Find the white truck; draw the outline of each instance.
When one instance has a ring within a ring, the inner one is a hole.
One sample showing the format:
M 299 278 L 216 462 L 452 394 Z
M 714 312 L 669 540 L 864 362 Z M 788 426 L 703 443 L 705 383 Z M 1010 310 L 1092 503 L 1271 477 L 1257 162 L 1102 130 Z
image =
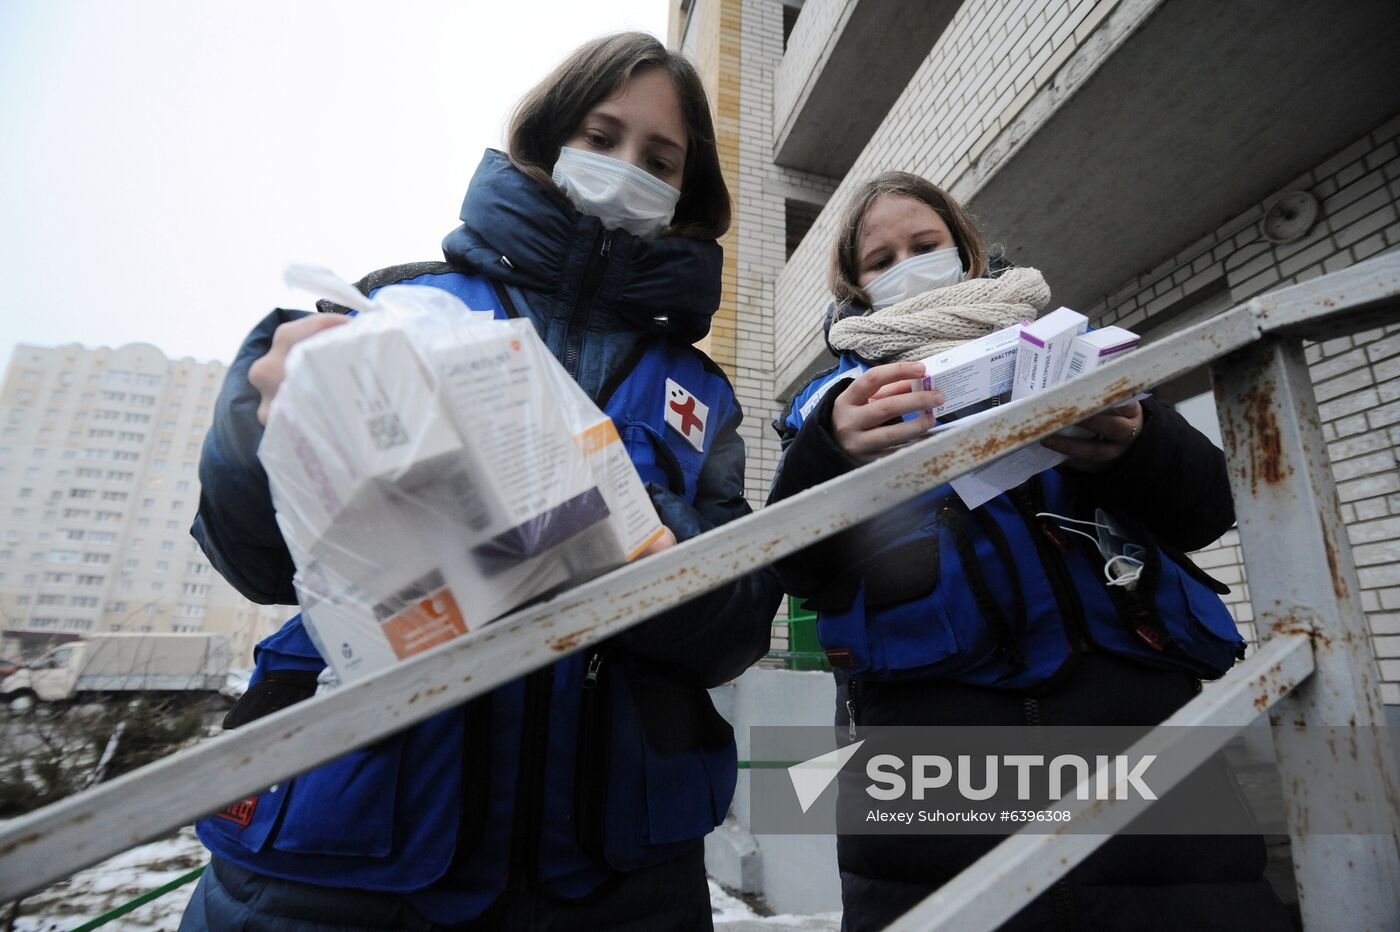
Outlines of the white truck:
M 58 702 L 107 694 L 131 694 L 139 692 L 217 693 L 225 684 L 230 662 L 229 642 L 225 636 L 199 633 L 103 633 L 54 646 L 30 664 L 0 681 L 0 702 L 27 705 L 35 701 Z

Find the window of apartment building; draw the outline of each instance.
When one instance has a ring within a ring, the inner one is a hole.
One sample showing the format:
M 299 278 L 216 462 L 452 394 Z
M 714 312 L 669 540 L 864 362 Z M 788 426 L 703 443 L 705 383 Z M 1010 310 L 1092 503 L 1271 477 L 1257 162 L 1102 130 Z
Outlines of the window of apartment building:
M 209 564 L 191 561 L 187 565 L 186 574 L 197 576 L 205 576 L 209 575 L 211 569 Z
M 110 543 L 115 542 L 116 538 L 115 532 L 105 531 L 93 531 L 88 534 L 88 541 L 96 543 Z
M 99 565 L 104 565 L 110 563 L 111 555 L 102 553 L 84 552 L 81 559 L 84 564 Z
M 79 552 L 74 550 L 68 550 L 57 549 L 49 551 L 49 562 L 56 563 L 77 563 L 81 559 Z
M 139 560 L 135 559 L 126 559 L 123 564 L 123 572 L 131 572 L 136 570 L 139 566 Z
M 17 400 L 24 404 L 28 402 L 33 398 L 33 394 L 30 390 L 21 389 L 16 393 Z
M 64 596 L 56 594 L 41 594 L 37 597 L 36 604 L 41 606 L 62 605 Z
M 29 595 L 21 595 L 17 597 L 17 607 L 29 607 L 31 599 Z
M 128 497 L 128 493 L 115 491 L 103 491 L 101 497 L 103 501 L 125 501 Z
M 71 488 L 69 491 L 69 498 L 88 498 L 93 496 L 95 490 L 80 488 Z
M 122 431 L 118 433 L 118 442 L 133 443 L 139 443 L 144 441 L 145 435 L 138 432 L 126 431 Z
M 60 533 L 65 540 L 78 541 L 83 539 L 86 532 L 80 529 L 61 529 Z
M 27 513 L 26 509 L 22 507 L 17 507 L 12 510 L 12 518 L 16 520 L 23 519 Z
M 136 522 L 136 527 L 139 529 L 145 529 L 149 527 L 149 519 L 143 518 L 139 518 Z
M 174 548 L 173 542 L 167 540 L 161 542 L 161 548 L 162 552 L 172 552 Z
M 81 608 L 96 608 L 98 600 L 95 596 L 71 596 L 69 602 L 70 607 Z
M 149 586 L 149 590 L 152 592 L 163 592 L 163 583 L 159 581 L 152 581 Z
M 118 511 L 101 510 L 96 512 L 95 517 L 97 522 L 117 521 L 121 519 L 122 513 Z
M 105 577 L 98 575 L 78 575 L 76 578 L 77 585 L 84 586 L 100 586 L 104 581 Z
M 156 571 L 160 573 L 164 573 L 169 571 L 169 566 L 168 562 L 162 561 L 156 562 Z
M 185 583 L 183 587 L 183 592 L 185 595 L 202 597 L 207 595 L 209 588 L 208 584 Z
M 29 587 L 35 585 L 38 577 L 34 574 L 26 574 L 23 578 L 23 585 Z
M 143 498 L 141 507 L 144 509 L 149 509 L 153 507 L 155 503 L 155 499 L 151 498 Z
M 19 490 L 18 497 L 24 499 L 31 498 L 33 490 L 31 487 L 24 487 Z
M 111 455 L 112 460 L 131 462 L 139 461 L 139 453 L 128 451 L 115 451 Z

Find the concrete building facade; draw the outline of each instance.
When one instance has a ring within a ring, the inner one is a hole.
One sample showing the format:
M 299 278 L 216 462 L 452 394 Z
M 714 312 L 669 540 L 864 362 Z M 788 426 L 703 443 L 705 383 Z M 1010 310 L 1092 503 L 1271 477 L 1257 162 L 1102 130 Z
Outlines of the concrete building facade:
M 1400 98 L 1394 93 L 1394 51 L 1400 38 L 1400 6 L 1380 0 L 1353 3 L 1221 4 L 1200 0 L 680 0 L 673 6 L 671 43 L 692 53 L 711 90 L 737 214 L 726 244 L 725 301 L 711 352 L 733 377 L 747 415 L 748 494 L 756 505 L 765 499 L 779 453 L 769 423 L 808 376 L 832 363 L 821 336 L 829 256 L 837 215 L 854 185 L 886 169 L 914 171 L 951 191 L 1011 261 L 1043 270 L 1055 303 L 1080 309 L 1097 325 L 1117 323 L 1153 339 L 1269 291 L 1400 248 Z M 1400 702 L 1400 334 L 1391 328 L 1308 347 L 1338 489 L 1353 544 L 1389 704 Z M 1232 531 L 1200 559 L 1234 588 L 1232 607 L 1245 635 L 1254 636 L 1238 540 Z M 1205 369 L 1158 390 L 1209 433 L 1215 427 Z
M 252 604 L 232 589 L 213 569 L 188 533 L 200 494 L 197 466 L 200 450 L 227 367 L 223 363 L 167 359 L 155 346 L 137 343 L 116 348 L 87 349 L 75 344 L 48 349 L 20 344 L 14 352 L 0 388 L 0 620 L 7 653 L 33 654 L 49 641 L 104 631 L 205 631 L 228 635 L 235 665 L 250 666 L 252 647 L 289 613 Z

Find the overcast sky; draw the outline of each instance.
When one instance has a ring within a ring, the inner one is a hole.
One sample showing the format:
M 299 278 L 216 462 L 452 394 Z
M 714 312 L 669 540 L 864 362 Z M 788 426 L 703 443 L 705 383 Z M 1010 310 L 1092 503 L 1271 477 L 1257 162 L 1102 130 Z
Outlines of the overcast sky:
M 8 364 L 14 344 L 112 346 L 138 341 L 153 343 L 170 356 L 230 360 L 244 333 L 273 306 L 306 307 L 308 301 L 281 284 L 282 271 L 292 261 L 326 265 L 350 280 L 384 265 L 441 258 L 440 240 L 455 224 L 463 193 L 484 148 L 499 145 L 514 102 L 575 46 L 598 34 L 633 27 L 665 38 L 667 0 L 388 2 L 257 0 L 224 3 L 156 0 L 0 0 L 0 367 Z

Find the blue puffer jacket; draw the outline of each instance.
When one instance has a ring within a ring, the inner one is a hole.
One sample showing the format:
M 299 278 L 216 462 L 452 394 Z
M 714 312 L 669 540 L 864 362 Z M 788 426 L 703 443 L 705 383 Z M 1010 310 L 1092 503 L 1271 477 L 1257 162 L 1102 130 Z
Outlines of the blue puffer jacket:
M 862 679 L 941 679 L 1006 689 L 1043 687 L 1085 651 L 1100 650 L 1207 678 L 1222 676 L 1243 654 L 1244 643 L 1218 594 L 1229 591 L 1195 566 L 1183 551 L 1208 544 L 1231 526 L 1233 518 L 1223 454 L 1172 410 L 1149 398 L 1143 402 L 1145 426 L 1126 456 L 1101 473 L 1051 470 L 969 512 L 948 485 L 934 489 L 910 503 L 778 563 L 787 591 L 804 596 L 817 611 L 820 638 L 834 666 Z M 867 365 L 849 355 L 800 390 L 776 425 L 785 447 L 771 499 L 786 497 L 855 468 L 831 435 L 831 412 L 838 395 Z M 1092 542 L 1063 528 L 1082 529 L 1098 508 L 1107 511 L 1145 550 L 1143 573 L 1133 590 L 1105 586 L 1102 556 Z
M 401 892 L 429 920 L 454 923 L 479 915 L 503 890 L 539 885 L 568 898 L 586 895 L 612 876 L 685 854 L 724 817 L 733 793 L 736 761 L 732 732 L 711 706 L 705 688 L 734 677 L 765 652 L 780 589 L 772 572 L 764 570 L 672 610 L 613 639 L 235 806 L 199 824 L 201 837 L 216 854 L 256 872 L 300 882 Z M 644 241 L 620 231 L 609 232 L 515 169 L 503 154 L 489 150 L 469 187 L 458 228 L 443 242 L 447 261 L 383 270 L 359 284 L 368 293 L 391 282 L 446 288 L 478 307 L 530 318 L 552 352 L 616 423 L 664 523 L 682 540 L 746 514 L 739 407 L 721 371 L 689 343 L 706 334 L 720 295 L 721 251 L 716 243 L 681 238 Z M 203 492 L 193 533 L 218 570 L 247 597 L 261 603 L 292 604 L 292 562 L 275 524 L 265 473 L 256 459 L 258 394 L 246 381 L 250 363 L 268 351 L 275 327 L 299 313 L 278 310 L 254 329 L 230 370 L 200 464 Z M 258 677 L 267 685 L 309 675 L 325 666 L 297 618 L 258 647 Z M 668 378 L 686 388 L 710 410 L 699 447 L 664 417 Z

